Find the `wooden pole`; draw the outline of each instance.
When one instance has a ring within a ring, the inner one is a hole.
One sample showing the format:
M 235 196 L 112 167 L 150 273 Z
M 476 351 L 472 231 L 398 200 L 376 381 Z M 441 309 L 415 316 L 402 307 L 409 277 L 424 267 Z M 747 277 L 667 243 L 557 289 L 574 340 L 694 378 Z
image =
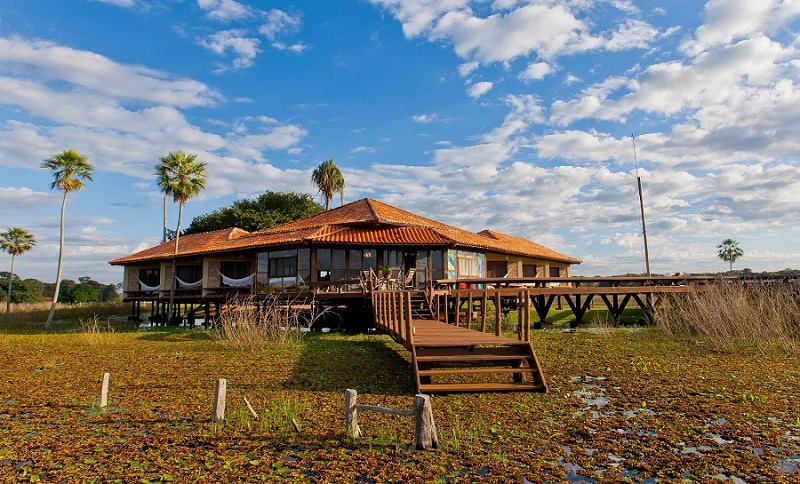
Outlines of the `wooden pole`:
M 110 373 L 105 372 L 103 378 L 101 390 L 100 403 L 100 408 L 106 408 L 108 401 L 108 390 L 110 377 Z
M 420 450 L 436 449 L 439 444 L 438 435 L 433 417 L 429 396 L 424 394 L 417 394 L 414 399 L 415 430 L 416 448 Z
M 352 389 L 347 389 L 344 396 L 345 410 L 345 420 L 346 432 L 348 436 L 354 439 L 357 439 L 361 437 L 361 433 L 357 419 L 357 391 Z
M 258 421 L 261 419 L 250 403 L 246 396 L 243 396 L 244 403 L 245 403 L 248 410 L 248 411 L 255 420 Z
M 218 379 L 216 382 L 213 411 L 213 422 L 224 421 L 225 417 L 226 399 L 226 395 L 227 379 Z

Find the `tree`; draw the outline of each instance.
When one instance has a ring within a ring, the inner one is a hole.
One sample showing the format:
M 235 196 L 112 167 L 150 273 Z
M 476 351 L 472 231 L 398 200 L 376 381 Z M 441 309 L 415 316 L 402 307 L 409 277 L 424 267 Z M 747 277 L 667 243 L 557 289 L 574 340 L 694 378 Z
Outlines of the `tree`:
M 236 200 L 230 207 L 224 207 L 207 214 L 195 217 L 190 224 L 184 231 L 183 235 L 205 232 L 233 227 L 237 227 L 251 232 L 264 229 L 319 213 L 324 210 L 320 204 L 314 201 L 311 195 L 292 192 L 278 192 L 268 191 L 254 199 L 248 199 Z
M 180 230 L 183 207 L 188 200 L 198 195 L 205 186 L 206 175 L 205 171 L 206 163 L 196 161 L 197 154 L 188 154 L 183 151 L 176 151 L 160 158 L 160 162 L 154 167 L 159 187 L 164 194 L 172 197 L 174 202 L 179 204 L 179 208 L 172 266 L 171 288 L 168 309 L 168 315 L 172 315 L 176 285 L 176 265 L 179 248 Z
M 8 279 L 8 294 L 6 304 L 6 314 L 10 313 L 11 294 L 14 275 L 15 256 L 21 255 L 30 250 L 37 244 L 33 235 L 23 228 L 19 227 L 8 228 L 6 232 L 0 235 L 0 248 L 7 253 L 11 255 L 11 262 L 10 275 Z
M 88 282 L 82 282 L 77 285 L 70 291 L 70 295 L 73 302 L 81 303 L 86 302 L 96 302 L 99 298 L 98 292 L 92 284 Z
M 729 262 L 729 270 L 732 270 L 732 265 L 737 259 L 741 258 L 744 254 L 743 250 L 738 246 L 738 242 L 731 238 L 727 238 L 717 245 L 718 253 L 719 258 L 724 261 Z
M 329 204 L 335 193 L 339 192 L 343 204 L 343 200 L 345 185 L 345 179 L 337 165 L 334 162 L 332 157 L 318 166 L 312 173 L 311 179 L 313 184 L 318 188 L 319 193 L 322 193 L 325 203 L 325 210 L 329 210 Z
M 41 163 L 41 167 L 50 170 L 55 178 L 50 189 L 60 189 L 63 193 L 61 209 L 59 256 L 58 261 L 55 290 L 49 314 L 44 328 L 49 327 L 52 322 L 59 294 L 59 286 L 62 272 L 65 224 L 65 211 L 68 195 L 71 191 L 78 191 L 84 188 L 84 180 L 92 180 L 93 165 L 85 157 L 74 150 L 65 150 L 61 153 L 52 155 Z

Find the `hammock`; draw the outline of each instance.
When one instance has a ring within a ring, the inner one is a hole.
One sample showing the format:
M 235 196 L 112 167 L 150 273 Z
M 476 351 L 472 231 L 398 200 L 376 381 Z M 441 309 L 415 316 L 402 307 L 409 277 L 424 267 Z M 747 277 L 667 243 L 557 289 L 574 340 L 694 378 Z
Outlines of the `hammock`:
M 244 287 L 251 286 L 256 273 L 254 273 L 244 278 L 238 279 L 233 279 L 226 276 L 220 272 L 220 274 L 222 281 L 226 286 L 235 287 Z
M 197 281 L 192 283 L 188 283 L 176 276 L 176 279 L 181 289 L 200 289 L 202 286 L 202 277 L 201 279 Z
M 144 282 L 137 278 L 138 281 L 140 285 L 140 291 L 156 292 L 160 290 L 160 285 L 154 286 L 149 286 L 144 283 Z

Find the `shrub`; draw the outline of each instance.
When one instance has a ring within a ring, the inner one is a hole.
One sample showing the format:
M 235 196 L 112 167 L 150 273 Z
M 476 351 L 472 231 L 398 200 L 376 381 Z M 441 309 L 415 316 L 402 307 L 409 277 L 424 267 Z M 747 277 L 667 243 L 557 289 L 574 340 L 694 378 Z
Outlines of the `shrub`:
M 760 352 L 769 352 L 776 348 L 789 352 L 797 350 L 800 337 L 800 302 L 796 288 L 786 284 L 755 284 L 751 285 L 733 284 L 714 284 L 709 290 L 694 292 L 673 297 L 665 304 L 660 305 L 655 312 L 655 322 L 666 334 L 698 336 L 708 341 L 713 348 L 720 351 L 732 352 L 742 348 L 755 346 Z

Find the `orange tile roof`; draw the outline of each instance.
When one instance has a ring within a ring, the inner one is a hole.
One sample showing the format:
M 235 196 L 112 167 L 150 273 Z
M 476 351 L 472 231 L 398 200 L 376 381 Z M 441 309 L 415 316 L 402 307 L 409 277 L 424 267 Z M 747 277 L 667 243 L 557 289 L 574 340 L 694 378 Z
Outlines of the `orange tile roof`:
M 371 199 L 365 198 L 309 217 L 252 233 L 236 228 L 181 237 L 179 248 L 181 256 L 195 255 L 309 242 L 321 244 L 371 245 L 422 245 L 484 250 L 491 252 L 577 264 L 581 261 L 522 238 L 488 230 L 478 233 L 469 232 Z M 129 256 L 109 261 L 116 266 L 135 262 L 172 258 L 174 243 L 170 241 L 163 244 Z

